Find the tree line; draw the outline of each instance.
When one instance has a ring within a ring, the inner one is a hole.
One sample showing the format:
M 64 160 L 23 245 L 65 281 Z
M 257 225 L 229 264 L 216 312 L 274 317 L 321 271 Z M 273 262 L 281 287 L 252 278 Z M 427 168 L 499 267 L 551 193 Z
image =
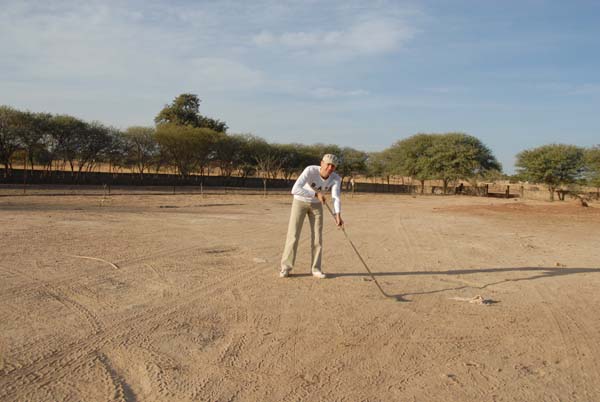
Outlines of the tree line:
M 110 170 L 126 169 L 136 173 L 143 179 L 145 174 L 171 169 L 183 176 L 207 174 L 209 169 L 217 167 L 221 176 L 259 176 L 265 180 L 279 177 L 290 180 L 300 173 L 307 165 L 318 164 L 323 153 L 334 153 L 341 157 L 342 162 L 337 171 L 343 177 L 358 175 L 386 178 L 395 177 L 408 177 L 419 182 L 423 191 L 426 180 L 441 180 L 445 193 L 450 185 L 460 180 L 494 180 L 508 177 L 502 174 L 502 167 L 491 151 L 476 137 L 463 133 L 428 134 L 420 133 L 398 141 L 383 151 L 369 153 L 349 147 L 327 144 L 286 144 L 270 143 L 253 134 L 229 134 L 226 122 L 199 114 L 201 100 L 195 94 L 181 94 L 156 114 L 154 127 L 136 126 L 121 130 L 96 122 L 87 122 L 73 116 L 23 111 L 7 106 L 0 106 L 0 162 L 4 167 L 4 176 L 10 176 L 14 160 L 24 161 L 31 170 L 34 165 L 43 166 L 45 170 L 67 170 L 77 177 L 98 168 L 100 164 L 108 165 Z M 584 148 L 571 145 L 552 144 L 520 152 L 517 156 L 517 173 L 513 178 L 547 185 L 552 194 L 559 186 L 582 184 L 600 187 L 600 146 Z
M 318 164 L 323 153 L 335 153 L 345 161 L 337 169 L 342 176 L 367 173 L 368 153 L 351 148 L 328 144 L 283 144 L 271 143 L 253 134 L 227 134 L 228 127 L 225 122 L 201 115 L 199 111 L 200 100 L 193 94 L 182 94 L 156 114 L 154 127 L 135 126 L 120 130 L 95 121 L 87 122 L 69 115 L 57 115 L 18 110 L 8 106 L 0 106 L 0 163 L 3 167 L 5 177 L 10 175 L 15 161 L 25 162 L 30 170 L 35 166 L 42 166 L 46 171 L 69 170 L 73 176 L 79 176 L 98 168 L 100 164 L 108 165 L 110 170 L 126 169 L 136 173 L 142 178 L 147 173 L 157 173 L 165 169 L 172 169 L 182 176 L 207 174 L 209 167 L 218 168 L 220 174 L 227 177 L 233 175 L 242 177 L 259 176 L 265 179 L 280 177 L 290 179 L 301 172 L 307 165 Z
M 442 181 L 445 193 L 449 184 L 462 180 L 471 181 L 474 186 L 479 181 L 493 182 L 502 179 L 517 182 L 521 181 L 546 185 L 552 200 L 557 189 L 562 188 L 574 190 L 578 186 L 591 186 L 600 190 L 600 144 L 589 148 L 563 144 L 549 144 L 519 152 L 516 156 L 516 174 L 512 176 L 504 175 L 500 164 L 489 149 L 475 137 L 461 133 L 449 133 L 445 134 L 417 134 L 397 142 L 382 152 L 372 155 L 371 164 L 379 166 L 378 175 L 397 175 L 410 177 L 420 182 L 422 192 L 425 181 L 434 179 Z

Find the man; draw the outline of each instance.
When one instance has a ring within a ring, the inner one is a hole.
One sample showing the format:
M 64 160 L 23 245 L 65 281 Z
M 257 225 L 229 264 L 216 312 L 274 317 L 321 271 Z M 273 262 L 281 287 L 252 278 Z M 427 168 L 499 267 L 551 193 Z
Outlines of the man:
M 314 277 L 322 279 L 326 277 L 321 268 L 322 242 L 323 216 L 323 205 L 326 201 L 324 193 L 331 190 L 336 222 L 338 226 L 343 226 L 343 221 L 341 215 L 341 202 L 340 198 L 341 178 L 334 172 L 339 163 L 338 157 L 332 154 L 325 154 L 321 161 L 320 166 L 314 165 L 308 166 L 297 179 L 291 192 L 294 196 L 288 228 L 287 236 L 281 263 L 280 277 L 284 278 L 288 276 L 294 265 L 301 231 L 305 217 L 308 216 L 311 229 L 311 270 Z

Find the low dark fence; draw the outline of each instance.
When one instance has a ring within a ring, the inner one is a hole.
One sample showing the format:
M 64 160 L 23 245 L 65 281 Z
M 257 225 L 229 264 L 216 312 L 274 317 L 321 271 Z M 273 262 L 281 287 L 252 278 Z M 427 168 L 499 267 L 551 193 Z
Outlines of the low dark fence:
M 23 185 L 65 185 L 122 186 L 144 186 L 151 187 L 155 186 L 176 187 L 194 186 L 262 189 L 264 185 L 263 179 L 255 177 L 247 177 L 203 176 L 195 175 L 184 177 L 172 174 L 144 174 L 142 178 L 139 174 L 127 173 L 87 172 L 79 174 L 67 171 L 45 171 L 37 170 L 25 172 L 21 169 L 11 170 L 11 176 L 0 175 L 0 184 Z M 412 193 L 417 192 L 417 186 L 375 183 L 356 183 L 354 191 L 359 192 L 388 193 Z M 295 180 L 273 179 L 267 179 L 267 189 L 291 189 Z M 343 190 L 351 191 L 344 182 Z
M 365 183 L 361 182 L 355 184 L 355 192 L 387 193 L 414 193 L 418 191 L 418 186 L 405 185 L 393 184 L 369 183 Z M 346 186 L 343 187 L 346 189 Z
M 80 174 L 62 171 L 41 171 L 37 170 L 24 172 L 23 170 L 12 170 L 10 176 L 0 178 L 0 183 L 10 184 L 69 185 L 97 185 L 120 186 L 201 186 L 255 188 L 263 188 L 263 182 L 262 178 L 250 177 L 245 178 L 239 177 L 209 176 L 192 175 L 185 177 L 172 174 L 144 174 L 142 178 L 139 174 L 127 173 L 87 172 Z M 284 188 L 291 187 L 294 183 L 281 179 L 267 179 L 267 188 Z

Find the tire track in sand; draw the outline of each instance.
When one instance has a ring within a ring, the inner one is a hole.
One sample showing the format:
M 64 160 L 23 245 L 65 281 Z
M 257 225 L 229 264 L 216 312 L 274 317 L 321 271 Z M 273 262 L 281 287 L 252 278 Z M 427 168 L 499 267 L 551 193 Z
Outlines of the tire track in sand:
M 246 270 L 239 270 L 224 276 L 208 284 L 200 285 L 189 290 L 186 295 L 175 296 L 165 300 L 163 305 L 150 308 L 142 312 L 135 313 L 110 326 L 106 325 L 98 332 L 84 339 L 61 345 L 62 347 L 49 356 L 24 367 L 17 368 L 8 373 L 0 379 L 0 398 L 8 397 L 15 394 L 18 390 L 39 382 L 51 375 L 54 381 L 66 376 L 76 368 L 83 364 L 84 359 L 94 355 L 99 351 L 113 343 L 118 343 L 122 345 L 129 345 L 137 341 L 151 330 L 169 317 L 184 309 L 201 305 L 200 301 L 206 297 L 216 294 L 221 294 L 233 285 L 237 285 L 253 279 L 253 272 L 265 269 L 265 266 L 261 264 Z M 210 291 L 202 293 L 205 289 L 210 289 Z M 181 300 L 186 300 L 182 304 Z
M 65 294 L 60 288 L 53 286 L 47 282 L 38 279 L 30 275 L 25 274 L 19 271 L 3 269 L 16 275 L 20 276 L 37 285 L 41 290 L 41 294 L 58 302 L 81 317 L 90 327 L 94 333 L 98 333 L 104 329 L 104 324 L 94 312 L 79 302 Z M 37 260 L 34 265 L 38 266 Z
M 46 378 L 51 377 L 53 382 L 60 380 L 73 373 L 97 354 L 99 350 L 112 344 L 129 345 L 137 342 L 150 331 L 160 325 L 165 319 L 176 314 L 180 311 L 191 307 L 200 305 L 203 298 L 217 294 L 221 294 L 229 289 L 238 287 L 253 279 L 256 271 L 269 269 L 263 263 L 248 269 L 240 270 L 224 275 L 210 283 L 187 289 L 187 295 L 174 296 L 164 300 L 163 305 L 139 312 L 106 326 L 87 338 L 61 345 L 48 356 L 22 367 L 18 367 L 0 379 L 0 398 L 14 395 L 20 389 L 42 382 Z M 154 254 L 161 256 L 198 248 L 194 247 L 177 248 Z M 118 261 L 121 268 L 135 260 Z M 112 270 L 111 274 L 120 274 Z M 208 288 L 208 292 L 201 293 Z M 248 233 L 255 232 L 251 229 Z
M 137 401 L 135 394 L 127 382 L 111 363 L 107 356 L 99 351 L 96 355 L 97 360 L 100 362 L 102 367 L 106 373 L 106 382 L 109 388 L 113 391 L 111 396 L 113 401 L 126 402 L 133 402 Z
M 580 322 L 573 317 L 581 317 L 581 306 L 585 305 L 584 301 L 578 302 L 573 300 L 573 296 L 566 300 L 573 301 L 566 305 L 560 301 L 556 301 L 556 293 L 550 291 L 542 282 L 533 286 L 541 301 L 539 304 L 546 310 L 554 325 L 562 341 L 562 348 L 568 369 L 576 369 L 576 374 L 569 370 L 569 376 L 571 387 L 570 393 L 574 400 L 596 400 L 600 394 L 600 365 L 594 357 L 600 355 L 600 349 L 594 339 L 598 338 L 598 334 L 592 335 L 595 331 L 590 331 L 584 322 Z M 569 310 L 576 308 L 578 314 L 571 314 Z

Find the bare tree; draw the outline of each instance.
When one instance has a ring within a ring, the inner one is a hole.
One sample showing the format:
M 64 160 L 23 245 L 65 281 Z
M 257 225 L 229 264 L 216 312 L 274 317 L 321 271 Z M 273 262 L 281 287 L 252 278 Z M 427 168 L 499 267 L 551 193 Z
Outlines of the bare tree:
M 136 172 L 140 174 L 140 179 L 143 179 L 144 172 L 149 169 L 150 165 L 159 152 L 158 142 L 156 140 L 156 130 L 152 127 L 146 127 L 134 126 L 128 128 L 123 135 L 125 154 L 125 165 L 133 167 Z

